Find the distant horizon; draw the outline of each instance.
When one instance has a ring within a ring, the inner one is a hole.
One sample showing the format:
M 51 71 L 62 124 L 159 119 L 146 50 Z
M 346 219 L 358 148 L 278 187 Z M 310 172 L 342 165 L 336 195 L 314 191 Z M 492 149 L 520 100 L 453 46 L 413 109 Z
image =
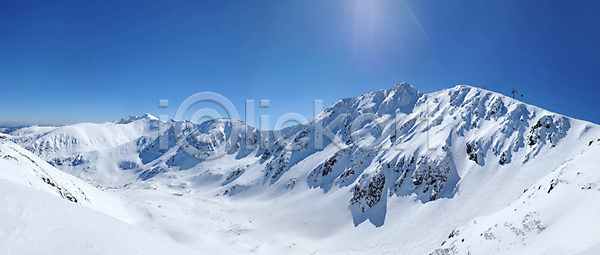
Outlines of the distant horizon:
M 84 123 L 91 123 L 98 124 L 110 122 L 120 120 L 129 117 L 142 117 L 147 114 L 151 115 L 158 118 L 160 116 L 147 111 L 143 113 L 135 114 L 130 114 L 119 117 L 113 119 L 109 119 L 102 121 L 84 121 L 68 123 L 17 123 L 4 122 L 0 121 L 0 128 L 15 128 L 33 126 L 65 126 Z M 579 118 L 544 108 L 540 106 L 524 101 L 524 96 L 521 96 L 521 94 L 517 94 L 517 95 L 514 99 L 532 106 L 540 108 L 546 110 L 572 118 L 581 120 L 586 121 L 600 125 L 600 118 L 598 123 L 584 118 Z M 440 90 L 440 91 L 463 85 L 469 86 L 480 89 L 487 90 L 491 92 L 498 93 L 510 98 L 512 96 L 503 93 L 486 88 L 479 87 L 467 84 L 460 84 Z M 244 119 L 242 114 L 238 120 L 248 122 Z M 332 104 L 324 105 L 323 110 L 330 106 L 335 102 L 332 102 Z M 174 114 L 170 114 L 169 120 L 173 120 Z M 425 94 L 434 93 L 439 91 L 433 91 L 428 93 L 422 92 Z M 306 116 L 306 118 L 310 120 L 313 116 Z M 411 85 L 416 89 L 420 91 L 419 89 L 412 84 Z M 223 119 L 227 119 L 230 117 L 224 116 Z M 380 90 L 385 89 L 390 89 L 391 87 L 387 88 L 378 89 Z M 359 95 L 347 98 L 352 98 L 360 96 Z M 337 100 L 348 99 L 346 98 L 341 98 Z M 376 90 L 375 90 L 370 92 L 375 92 L 379 90 Z

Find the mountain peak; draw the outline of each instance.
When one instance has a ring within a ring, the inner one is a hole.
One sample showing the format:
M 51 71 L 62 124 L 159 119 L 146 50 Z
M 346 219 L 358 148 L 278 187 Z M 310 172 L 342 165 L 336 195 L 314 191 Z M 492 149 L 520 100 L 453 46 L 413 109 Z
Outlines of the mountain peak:
M 154 120 L 158 120 L 158 118 L 148 113 L 145 113 L 141 118 L 145 119 Z
M 423 94 L 423 93 L 418 90 L 411 85 L 405 82 L 396 85 L 387 91 L 386 96 L 384 100 L 381 104 L 379 111 L 381 113 L 392 113 L 396 108 L 402 112 L 406 113 L 410 113 L 417 101 Z
M 415 87 L 410 84 L 406 82 L 401 82 L 401 83 L 394 85 L 390 90 L 390 91 L 405 90 L 417 90 Z
M 130 115 L 120 119 L 112 121 L 113 123 L 118 124 L 126 124 L 139 120 L 143 119 L 146 120 L 159 120 L 156 117 L 148 113 L 145 114 L 141 116 L 134 115 Z

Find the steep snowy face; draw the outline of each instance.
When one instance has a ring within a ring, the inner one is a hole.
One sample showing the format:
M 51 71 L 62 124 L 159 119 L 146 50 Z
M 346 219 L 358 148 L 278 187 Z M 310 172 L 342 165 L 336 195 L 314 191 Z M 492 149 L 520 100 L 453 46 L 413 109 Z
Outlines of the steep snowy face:
M 180 254 L 188 254 L 207 253 L 198 248 L 194 249 L 151 234 L 127 223 L 135 223 L 139 217 L 126 208 L 124 202 L 76 178 L 53 167 L 29 151 L 10 141 L 10 137 L 0 134 L 0 220 L 0 254 L 35 254 L 41 251 L 58 254 L 119 253 L 127 254 L 141 252 L 148 254 L 162 254 L 173 252 Z
M 8 136 L 0 135 L 0 180 L 11 182 L 60 197 L 68 201 L 86 206 L 127 221 L 127 214 L 124 209 L 124 205 L 116 199 L 112 198 L 105 194 L 100 190 L 78 179 L 55 168 L 31 152 L 12 142 Z
M 0 165 L 2 169 L 0 173 L 0 178 L 55 194 L 72 202 L 90 202 L 86 195 L 73 181 L 74 178 L 58 170 L 54 169 L 44 161 L 33 155 L 29 151 L 25 150 L 14 144 L 6 137 L 0 137 Z
M 520 198 L 501 210 L 491 215 L 475 219 L 467 224 L 453 230 L 439 248 L 431 254 L 490 254 L 494 253 L 511 254 L 573 254 L 577 253 L 590 254 L 596 253 L 600 243 L 600 237 L 595 234 L 600 226 L 596 213 L 600 205 L 600 156 L 600 136 L 587 141 L 582 139 L 580 143 L 588 145 L 582 149 L 577 151 L 575 155 L 565 160 L 548 174 L 524 190 Z
M 348 204 L 356 225 L 368 220 L 376 226 L 382 226 L 385 219 L 388 198 L 410 196 L 424 203 L 442 198 L 452 198 L 465 187 L 473 187 L 472 182 L 485 183 L 493 181 L 491 176 L 470 180 L 490 169 L 511 168 L 536 168 L 542 161 L 555 162 L 548 153 L 581 135 L 581 127 L 589 124 L 530 106 L 500 94 L 464 85 L 425 95 L 404 82 L 392 88 L 338 101 L 309 122 L 277 131 L 257 130 L 237 120 L 218 120 L 205 122 L 199 125 L 188 122 L 163 122 L 149 117 L 129 118 L 111 123 L 78 125 L 49 129 L 26 128 L 12 133 L 15 141 L 59 168 L 101 186 L 110 187 L 132 186 L 143 187 L 165 186 L 185 190 L 211 187 L 226 195 L 272 193 L 277 194 L 288 190 L 319 189 L 326 193 L 348 192 Z M 513 201 L 508 198 L 498 198 L 498 203 Z

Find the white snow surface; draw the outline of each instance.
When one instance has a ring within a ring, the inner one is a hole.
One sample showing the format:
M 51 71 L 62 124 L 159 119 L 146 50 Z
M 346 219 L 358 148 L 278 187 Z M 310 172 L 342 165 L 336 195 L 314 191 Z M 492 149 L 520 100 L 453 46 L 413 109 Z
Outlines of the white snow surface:
M 0 226 L 0 254 L 162 254 L 174 252 L 181 254 L 193 254 L 203 250 L 199 247 L 189 247 L 150 233 L 132 225 L 138 217 L 132 214 L 122 201 L 82 181 L 51 166 L 30 152 L 11 142 L 4 136 L 0 136 L 0 218 L 2 222 Z

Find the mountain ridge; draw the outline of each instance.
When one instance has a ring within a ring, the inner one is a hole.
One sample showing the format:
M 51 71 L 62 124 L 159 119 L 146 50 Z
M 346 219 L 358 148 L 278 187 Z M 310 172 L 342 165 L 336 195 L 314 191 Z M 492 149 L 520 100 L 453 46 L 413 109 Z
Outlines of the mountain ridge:
M 415 192 L 422 201 L 430 201 L 440 197 L 452 197 L 460 176 L 450 150 L 452 140 L 465 139 L 465 152 L 469 160 L 480 166 L 486 165 L 487 154 L 493 154 L 498 165 L 510 164 L 515 158 L 513 154 L 527 149 L 526 155 L 516 161 L 525 163 L 538 154 L 544 147 L 556 145 L 570 128 L 570 120 L 566 117 L 531 106 L 497 93 L 466 85 L 459 85 L 452 88 L 424 95 L 406 82 L 391 88 L 364 94 L 358 97 L 339 100 L 307 123 L 279 131 L 254 129 L 242 121 L 218 120 L 195 124 L 189 122 L 161 121 L 148 114 L 141 117 L 128 117 L 104 124 L 110 131 L 110 137 L 121 136 L 121 139 L 106 139 L 107 135 L 98 136 L 106 141 L 73 138 L 77 133 L 103 124 L 81 124 L 57 128 L 34 138 L 34 143 L 27 141 L 26 128 L 13 132 L 22 145 L 40 155 L 47 154 L 46 159 L 57 167 L 64 166 L 77 176 L 94 171 L 80 167 L 106 156 L 101 153 L 89 156 L 75 155 L 47 158 L 66 148 L 56 146 L 65 144 L 75 152 L 92 151 L 103 144 L 108 148 L 122 147 L 135 142 L 136 146 L 121 149 L 138 151 L 139 157 L 110 163 L 118 168 L 105 175 L 129 175 L 128 181 L 119 183 L 130 186 L 139 181 L 147 181 L 158 175 L 168 175 L 171 169 L 189 169 L 203 164 L 210 166 L 203 157 L 211 158 L 211 149 L 241 163 L 223 174 L 224 194 L 231 195 L 257 184 L 273 185 L 288 171 L 309 155 L 331 151 L 328 159 L 321 164 L 314 165 L 306 178 L 310 188 L 321 188 L 326 192 L 333 187 L 354 186 L 351 204 L 358 208 L 357 215 L 362 213 L 379 203 L 383 194 L 408 195 Z M 251 180 L 238 179 L 250 165 L 264 174 L 263 179 L 256 176 Z M 56 129 L 63 130 L 63 134 L 46 142 L 40 142 L 52 132 L 61 133 Z M 369 142 L 377 151 L 362 150 Z M 479 132 L 500 126 L 499 132 Z M 347 146 L 349 150 L 334 150 L 333 146 Z M 168 148 L 158 149 L 161 141 L 166 142 Z M 286 185 L 295 182 L 293 178 L 288 178 Z M 323 131 L 321 137 L 315 136 L 315 132 Z M 185 147 L 192 151 L 192 157 L 186 152 Z M 362 116 L 371 116 L 361 123 Z M 410 183 L 405 185 L 405 178 L 410 178 Z M 161 124 L 165 131 L 160 134 Z M 316 140 L 322 144 L 315 147 Z M 110 178 L 102 183 L 111 183 Z M 95 137 L 86 133 L 84 137 Z M 333 140 L 325 134 L 333 135 Z M 298 150 L 288 150 L 295 146 Z M 395 150 L 399 146 L 407 148 Z

